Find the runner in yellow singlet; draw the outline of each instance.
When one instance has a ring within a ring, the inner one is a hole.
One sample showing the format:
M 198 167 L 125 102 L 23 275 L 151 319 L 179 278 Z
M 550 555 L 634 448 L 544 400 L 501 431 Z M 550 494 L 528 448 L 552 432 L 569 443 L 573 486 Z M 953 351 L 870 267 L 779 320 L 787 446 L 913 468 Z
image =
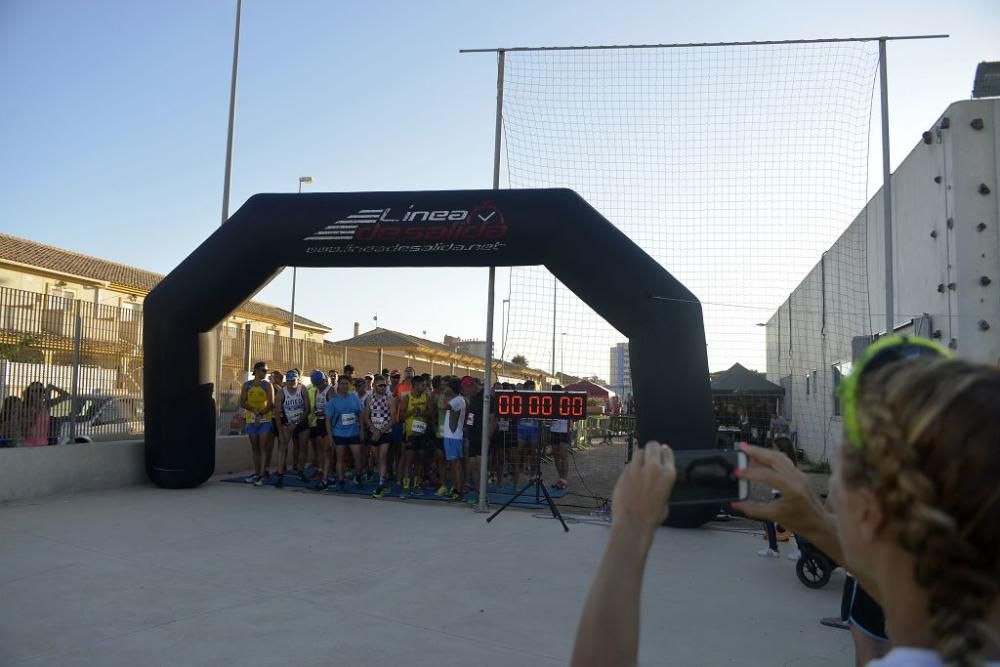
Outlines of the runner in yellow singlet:
M 431 404 L 425 389 L 425 379 L 421 376 L 415 376 L 411 382 L 411 391 L 403 396 L 399 410 L 399 416 L 403 420 L 404 432 L 404 450 L 402 458 L 402 487 L 401 498 L 408 498 L 411 494 L 417 496 L 423 495 L 419 470 L 421 461 L 420 453 L 426 437 L 430 435 L 433 428 L 433 420 L 431 412 Z M 417 475 L 413 477 L 411 486 L 410 466 L 415 460 L 417 464 Z
M 252 379 L 245 383 L 241 391 L 240 405 L 246 412 L 246 430 L 252 449 L 254 473 L 244 480 L 257 486 L 261 486 L 269 475 L 267 468 L 270 461 L 273 437 L 272 411 L 274 403 L 274 394 L 273 387 L 267 379 L 268 370 L 266 362 L 257 362 L 254 366 Z

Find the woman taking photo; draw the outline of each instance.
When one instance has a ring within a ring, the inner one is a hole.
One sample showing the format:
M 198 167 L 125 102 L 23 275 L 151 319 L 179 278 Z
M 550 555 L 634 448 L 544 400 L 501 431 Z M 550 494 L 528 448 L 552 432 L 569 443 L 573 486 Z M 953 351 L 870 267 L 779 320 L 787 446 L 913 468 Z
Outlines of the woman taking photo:
M 811 490 L 804 475 L 781 453 L 746 445 L 751 464 L 741 476 L 776 487 L 783 495 L 770 502 L 736 504 L 749 516 L 778 522 L 805 536 L 850 571 L 885 611 L 885 625 L 892 648 L 886 656 L 867 663 L 872 667 L 967 667 L 1000 664 L 1000 509 L 1000 370 L 942 356 L 948 353 L 927 340 L 893 336 L 879 341 L 867 350 L 844 385 L 844 438 L 834 458 L 830 489 L 831 515 Z M 667 507 L 655 501 L 666 498 L 675 478 L 668 447 L 650 442 L 645 454 L 627 467 L 615 490 L 612 536 L 583 613 L 573 656 L 573 665 L 634 664 L 637 658 L 639 592 L 645 556 Z M 640 558 L 630 570 L 619 561 Z

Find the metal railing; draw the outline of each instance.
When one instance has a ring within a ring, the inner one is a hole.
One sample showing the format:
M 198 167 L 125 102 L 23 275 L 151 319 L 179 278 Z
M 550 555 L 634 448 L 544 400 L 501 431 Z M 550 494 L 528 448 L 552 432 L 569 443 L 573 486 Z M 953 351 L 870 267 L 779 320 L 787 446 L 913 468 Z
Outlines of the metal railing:
M 133 437 L 143 431 L 142 399 L 142 331 L 140 306 L 131 304 L 121 307 L 93 303 L 61 296 L 0 287 L 0 446 L 56 444 Z

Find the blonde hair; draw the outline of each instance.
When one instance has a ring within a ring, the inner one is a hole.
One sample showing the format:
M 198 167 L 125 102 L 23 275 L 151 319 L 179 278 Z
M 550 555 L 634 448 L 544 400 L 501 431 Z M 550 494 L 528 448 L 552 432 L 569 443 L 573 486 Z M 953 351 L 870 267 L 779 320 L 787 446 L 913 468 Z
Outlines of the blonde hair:
M 897 362 L 863 377 L 859 386 L 857 411 L 864 446 L 858 448 L 845 444 L 844 479 L 850 485 L 864 484 L 874 490 L 882 501 L 901 547 L 914 555 L 916 583 L 928 592 L 931 639 L 943 662 L 950 667 L 982 666 L 985 643 L 998 640 L 984 620 L 1000 588 L 1000 370 L 959 360 L 925 359 Z

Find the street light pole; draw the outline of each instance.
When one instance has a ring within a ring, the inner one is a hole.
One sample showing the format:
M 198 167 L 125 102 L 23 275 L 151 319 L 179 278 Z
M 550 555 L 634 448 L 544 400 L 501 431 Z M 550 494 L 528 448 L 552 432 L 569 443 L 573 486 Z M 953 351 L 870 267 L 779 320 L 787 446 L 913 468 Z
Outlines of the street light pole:
M 564 363 L 565 349 L 565 336 L 568 334 L 565 332 L 561 332 L 560 335 L 561 340 L 560 361 L 560 375 L 565 375 L 565 367 Z
M 295 326 L 295 302 L 296 294 L 297 272 L 297 267 L 293 266 L 291 302 L 290 333 L 289 339 L 294 340 Z M 298 178 L 298 194 L 302 194 L 302 188 L 303 184 L 311 184 L 313 181 L 312 177 L 308 176 L 303 176 Z
M 501 315 L 502 319 L 501 328 L 501 361 L 506 353 L 506 339 L 507 321 L 509 317 L 509 313 L 510 299 L 504 299 L 502 302 Z
M 228 219 L 229 215 L 232 157 L 233 143 L 235 110 L 238 67 L 240 29 L 241 7 L 241 0 L 237 0 L 233 57 L 232 68 L 228 120 L 227 143 L 225 161 L 224 184 L 222 215 L 221 223 L 225 223 Z
M 241 6 L 241 0 L 237 0 L 234 41 L 228 116 L 227 139 L 224 172 L 224 183 L 222 209 L 220 225 L 225 224 L 229 217 L 232 160 L 237 80 L 238 70 Z M 214 365 L 214 390 L 216 430 L 219 431 L 221 412 L 221 391 L 223 372 L 223 350 L 222 341 L 224 322 L 215 329 L 215 348 L 216 359 Z

